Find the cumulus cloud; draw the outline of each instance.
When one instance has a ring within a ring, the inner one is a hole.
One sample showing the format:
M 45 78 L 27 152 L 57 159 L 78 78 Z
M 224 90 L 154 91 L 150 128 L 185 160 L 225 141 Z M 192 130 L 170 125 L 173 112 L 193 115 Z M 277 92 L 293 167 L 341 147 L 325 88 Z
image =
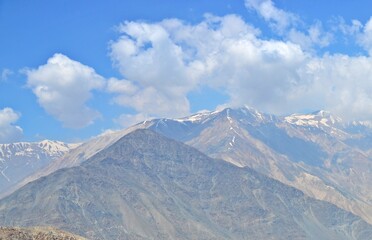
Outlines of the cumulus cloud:
M 176 19 L 165 20 L 159 23 L 131 22 L 126 22 L 120 26 L 121 37 L 111 44 L 111 56 L 115 64 L 127 80 L 114 80 L 111 85 L 116 84 L 124 87 L 117 86 L 116 89 L 124 89 L 125 93 L 110 87 L 110 91 L 117 94 L 114 100 L 118 104 L 134 108 L 142 116 L 160 116 L 177 117 L 189 114 L 190 105 L 186 95 L 206 83 L 208 73 L 213 73 L 217 63 L 215 55 L 219 55 L 219 46 L 223 41 L 225 46 L 229 44 L 229 40 L 237 37 L 242 39 L 253 40 L 258 31 L 243 21 L 240 17 L 233 15 L 226 16 L 222 18 L 206 14 L 206 20 L 192 27 Z M 131 93 L 126 91 L 131 88 Z
M 326 108 L 348 120 L 352 120 L 356 119 L 363 120 L 371 120 L 372 116 L 372 58 L 364 56 L 352 57 L 345 55 L 336 54 L 334 55 L 326 55 L 320 58 L 315 58 L 309 59 L 306 65 L 299 69 L 301 77 L 304 81 L 303 85 L 294 92 L 289 95 L 289 97 L 298 98 L 301 105 L 322 108 Z M 307 98 L 309 102 L 305 102 Z
M 137 92 L 137 87 L 129 81 L 127 80 L 119 80 L 115 78 L 110 78 L 107 83 L 107 89 L 109 92 L 123 94 L 129 94 L 131 95 Z
M 231 98 L 230 105 L 238 105 L 249 104 L 268 109 L 269 104 L 273 110 L 286 103 L 284 96 L 299 80 L 295 69 L 304 62 L 306 55 L 298 45 L 288 42 L 262 40 L 258 38 L 259 31 L 243 21 L 239 16 L 231 15 L 220 17 L 208 15 L 204 21 L 196 25 L 188 25 L 177 19 L 167 20 L 157 23 L 127 22 L 121 26 L 121 30 L 124 35 L 111 46 L 113 60 L 127 80 L 117 80 L 112 83 L 124 85 L 125 93 L 118 91 L 115 102 L 124 106 L 131 106 L 142 116 L 181 116 L 189 113 L 189 102 L 186 96 L 189 92 L 205 85 L 218 89 L 223 88 Z M 134 89 L 133 84 L 137 85 L 137 91 L 128 94 L 127 89 Z
M 206 88 L 211 88 L 230 98 L 228 102 L 219 104 L 223 107 L 249 105 L 266 112 L 277 114 L 286 114 L 301 111 L 305 109 L 324 109 L 332 111 L 346 119 L 370 120 L 372 116 L 372 56 L 372 17 L 364 26 L 359 20 L 352 20 L 351 24 L 346 24 L 344 20 L 340 21 L 337 31 L 345 35 L 355 36 L 359 45 L 369 52 L 370 56 L 350 56 L 339 54 L 317 55 L 316 48 L 329 46 L 333 40 L 334 35 L 324 29 L 322 22 L 316 20 L 311 24 L 306 24 L 295 14 L 277 7 L 272 0 L 244 0 L 247 8 L 258 13 L 269 25 L 276 35 L 274 40 L 261 35 L 260 30 L 246 22 L 239 16 L 233 14 L 221 17 L 206 14 L 204 20 L 195 24 L 186 23 L 178 19 L 167 19 L 159 22 L 127 21 L 118 26 L 119 37 L 110 43 L 110 56 L 114 65 L 121 72 L 121 79 L 113 78 L 106 80 L 89 67 L 60 54 L 56 54 L 48 60 L 46 64 L 34 69 L 27 70 L 27 84 L 32 90 L 45 111 L 63 123 L 65 127 L 78 128 L 91 124 L 101 114 L 87 105 L 95 90 L 104 90 L 112 95 L 112 102 L 131 109 L 132 114 L 122 114 L 115 121 L 123 126 L 128 126 L 146 119 L 156 117 L 180 117 L 190 114 L 189 93 Z M 2 78 L 7 78 L 9 72 L 3 69 Z M 19 129 L 12 121 L 8 126 Z
M 5 108 L 0 110 L 0 143 L 10 143 L 18 141 L 22 138 L 23 134 L 23 132 L 22 128 L 16 125 L 14 125 L 18 120 L 20 118 L 20 114 L 14 111 L 13 109 L 9 108 Z
M 313 51 L 294 41 L 286 40 L 268 40 L 260 37 L 260 31 L 250 25 L 237 15 L 229 15 L 222 17 L 207 15 L 203 21 L 193 26 L 176 19 L 170 19 L 155 23 L 137 22 L 125 22 L 119 28 L 122 37 L 111 43 L 111 58 L 126 80 L 110 80 L 109 91 L 115 94 L 114 101 L 118 104 L 133 108 L 136 113 L 120 116 L 120 122 L 132 122 L 155 116 L 178 116 L 188 114 L 190 106 L 187 96 L 190 92 L 205 86 L 215 89 L 229 96 L 228 106 L 240 106 L 246 104 L 270 113 L 283 114 L 291 113 L 305 109 L 327 109 L 347 118 L 368 120 L 372 117 L 371 106 L 372 100 L 371 57 L 353 57 L 336 54 L 332 55 L 316 56 Z M 322 37 L 321 32 L 322 27 L 320 23 L 315 23 L 314 27 L 310 28 L 306 36 L 313 42 L 326 46 L 330 40 Z
M 100 116 L 99 112 L 87 106 L 87 102 L 92 96 L 92 90 L 103 88 L 105 83 L 104 78 L 97 74 L 94 69 L 71 59 L 61 54 L 56 54 L 49 59 L 46 64 L 41 66 L 36 69 L 32 69 L 26 70 L 27 79 L 27 84 L 36 96 L 40 105 L 45 109 L 45 111 L 63 123 L 64 127 L 75 128 L 81 128 L 93 123 L 94 119 Z

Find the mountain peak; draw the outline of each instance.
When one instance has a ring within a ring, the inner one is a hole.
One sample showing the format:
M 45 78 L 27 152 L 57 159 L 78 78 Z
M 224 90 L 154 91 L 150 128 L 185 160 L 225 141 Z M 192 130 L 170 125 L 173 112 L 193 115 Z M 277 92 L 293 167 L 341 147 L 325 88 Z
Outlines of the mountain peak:
M 328 111 L 324 110 L 320 110 L 307 114 L 293 114 L 284 118 L 286 122 L 290 123 L 291 124 L 302 126 L 306 126 L 319 127 L 321 126 L 330 127 L 336 124 L 342 124 L 342 119 L 333 115 Z
M 313 112 L 310 114 L 322 117 L 330 117 L 331 115 L 330 111 L 322 110 L 318 110 Z
M 4 192 L 27 176 L 45 167 L 63 156 L 71 150 L 77 147 L 80 144 L 68 144 L 60 141 L 44 140 L 39 142 L 19 142 L 8 144 L 0 144 L 0 168 L 1 172 L 0 177 L 0 194 Z
M 171 119 L 175 121 L 184 123 L 185 122 L 197 123 L 202 122 L 206 119 L 212 115 L 216 114 L 217 113 L 221 111 L 203 111 L 198 113 L 197 113 L 189 116 L 180 118 L 173 119 Z M 166 120 L 168 119 L 163 119 Z
M 169 159 L 174 158 L 174 156 L 186 155 L 190 154 L 188 152 L 193 152 L 197 151 L 197 150 L 189 146 L 166 137 L 154 131 L 147 129 L 136 129 L 129 133 L 124 136 L 116 142 L 110 146 L 100 152 L 94 157 L 90 160 L 83 163 L 89 165 L 93 162 L 100 161 L 108 158 L 117 160 L 117 162 L 138 161 L 135 159 L 142 158 L 144 155 L 147 160 L 150 156 L 159 155 L 163 156 L 163 159 L 158 159 L 161 161 Z
M 258 124 L 269 121 L 274 120 L 276 118 L 272 115 L 261 112 L 254 108 L 246 105 L 244 107 L 238 108 L 227 108 L 226 111 L 229 116 L 230 117 L 240 121 L 248 122 L 252 124 Z

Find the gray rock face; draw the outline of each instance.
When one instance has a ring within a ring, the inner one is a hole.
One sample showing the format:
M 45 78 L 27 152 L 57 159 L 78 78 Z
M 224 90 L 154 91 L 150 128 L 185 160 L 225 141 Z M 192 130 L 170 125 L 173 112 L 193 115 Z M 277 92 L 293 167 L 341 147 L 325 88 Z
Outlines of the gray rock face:
M 296 189 L 269 178 L 249 168 L 238 167 L 225 161 L 210 158 L 191 147 L 167 138 L 148 130 L 137 130 L 127 135 L 78 166 L 59 170 L 28 184 L 0 201 L 0 224 L 25 226 L 40 225 L 51 225 L 93 239 L 369 239 L 372 234 L 372 227 L 358 217 L 331 204 L 312 199 Z

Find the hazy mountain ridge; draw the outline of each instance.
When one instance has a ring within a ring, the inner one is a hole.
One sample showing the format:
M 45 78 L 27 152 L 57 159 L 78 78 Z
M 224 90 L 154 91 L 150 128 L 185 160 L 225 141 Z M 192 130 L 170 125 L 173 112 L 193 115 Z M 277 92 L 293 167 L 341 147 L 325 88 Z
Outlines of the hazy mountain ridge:
M 40 225 L 49 224 L 94 239 L 249 239 L 367 239 L 372 233 L 372 226 L 357 217 L 330 204 L 312 199 L 299 191 L 247 168 L 240 168 L 224 161 L 213 159 L 186 145 L 174 141 L 148 130 L 138 130 L 128 134 L 104 150 L 100 152 L 77 167 L 62 169 L 28 184 L 0 201 L 0 224 L 28 226 L 36 223 Z
M 58 141 L 45 140 L 38 142 L 22 142 L 7 144 L 0 144 L 0 169 L 1 173 L 0 180 L 0 192 L 4 192 L 24 178 L 49 164 L 53 161 L 60 158 L 72 149 L 78 146 L 80 144 L 69 144 Z
M 26 184 L 39 178 L 47 175 L 61 169 L 80 165 L 80 164 L 100 151 L 106 148 L 117 141 L 122 137 L 138 128 L 136 127 L 132 127 L 119 131 L 110 131 L 99 135 L 87 141 L 72 149 L 63 156 L 45 166 L 45 167 L 38 171 L 32 172 L 34 173 L 25 178 L 12 188 L 10 191 L 3 194 L 4 196 L 8 195 Z

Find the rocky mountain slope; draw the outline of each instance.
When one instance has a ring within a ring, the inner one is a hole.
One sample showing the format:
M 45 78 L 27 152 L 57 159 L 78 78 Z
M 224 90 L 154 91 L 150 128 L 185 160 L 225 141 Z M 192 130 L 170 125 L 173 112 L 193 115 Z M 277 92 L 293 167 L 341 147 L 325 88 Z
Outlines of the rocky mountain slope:
M 49 227 L 24 228 L 10 227 L 0 227 L 0 240 L 84 240 L 85 238 L 69 233 Z
M 364 123 L 355 122 L 351 123 L 345 123 L 340 119 L 324 111 L 303 115 L 297 114 L 285 117 L 279 117 L 261 113 L 254 109 L 244 107 L 239 109 L 225 109 L 221 111 L 203 113 L 180 119 L 158 119 L 141 123 L 136 126 L 151 129 L 174 139 L 180 140 L 192 146 L 213 157 L 221 158 L 240 167 L 248 166 L 266 175 L 303 191 L 310 196 L 333 203 L 364 218 L 368 222 L 372 223 L 372 157 L 369 151 L 372 149 L 371 143 L 372 129 Z
M 225 161 L 210 158 L 193 148 L 162 136 L 149 130 L 137 130 L 128 134 L 97 154 L 76 167 L 62 169 L 28 184 L 0 201 L 0 224 L 25 226 L 38 225 L 51 225 L 94 239 L 369 239 L 372 234 L 372 227 L 360 218 L 331 204 L 313 199 L 305 195 L 300 191 L 256 172 L 246 167 L 239 167 Z
M 61 157 L 66 153 L 77 146 L 77 144 L 68 144 L 57 141 L 44 140 L 40 142 L 23 142 L 8 144 L 0 144 L 0 193 L 4 193 L 24 178 L 36 172 L 49 164 L 53 161 Z
M 97 136 L 73 148 L 61 157 L 60 157 L 46 165 L 46 166 L 39 170 L 34 172 L 14 186 L 9 191 L 2 195 L 0 193 L 0 198 L 8 195 L 24 185 L 41 177 L 46 176 L 58 170 L 63 168 L 67 168 L 80 165 L 80 164 L 100 151 L 106 148 L 117 141 L 124 136 L 129 133 L 137 129 L 138 129 L 137 125 L 120 131 L 107 132 Z

